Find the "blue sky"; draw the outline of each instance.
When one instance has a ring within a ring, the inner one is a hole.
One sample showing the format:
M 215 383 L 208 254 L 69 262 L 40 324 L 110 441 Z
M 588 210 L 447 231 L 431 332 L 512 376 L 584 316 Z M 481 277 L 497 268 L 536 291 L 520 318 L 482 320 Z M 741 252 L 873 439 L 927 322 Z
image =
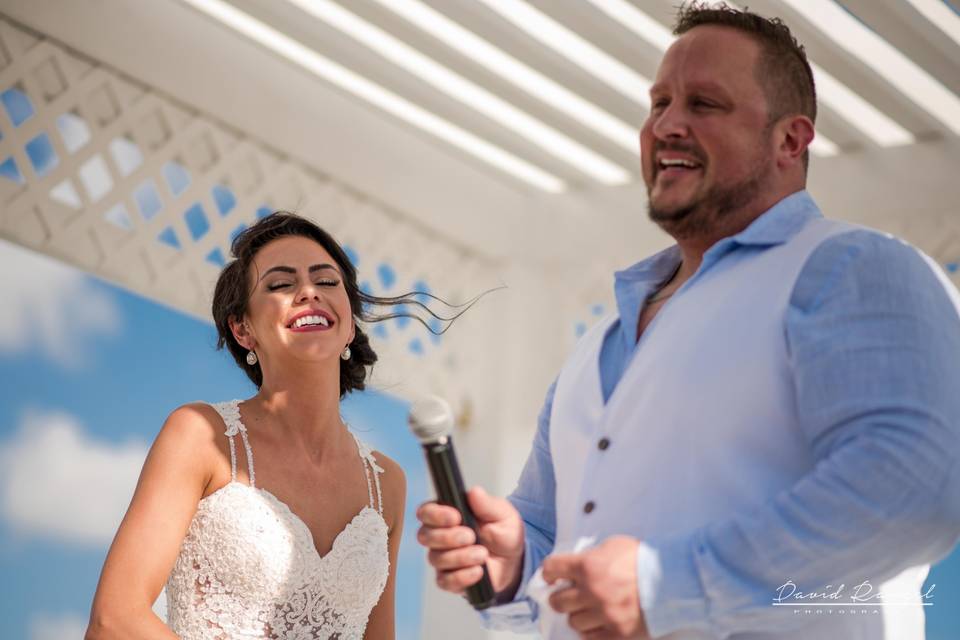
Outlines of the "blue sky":
M 186 316 L 32 252 L 0 241 L 0 372 L 0 551 L 0 619 L 4 620 L 3 638 L 41 640 L 81 638 L 106 548 L 130 496 L 146 449 L 168 413 L 182 403 L 198 400 L 213 401 L 253 395 L 254 389 L 225 352 L 216 352 L 213 326 Z M 419 638 L 421 594 L 425 568 L 423 552 L 415 545 L 413 509 L 430 495 L 420 450 L 405 426 L 407 403 L 383 393 L 366 392 L 350 396 L 344 404 L 344 416 L 365 441 L 399 461 L 408 474 L 408 503 L 397 590 L 398 638 Z M 936 583 L 928 618 L 928 640 L 954 640 L 960 627 L 960 552 L 956 552 L 933 568 L 927 584 Z
M 169 412 L 181 403 L 250 397 L 255 390 L 225 352 L 216 352 L 214 327 L 20 248 L 0 243 L 0 293 L 5 300 L 0 325 L 0 369 L 4 372 L 0 395 L 0 571 L 0 618 L 5 622 L 2 637 L 38 640 L 80 638 L 109 541 L 131 495 L 144 453 Z M 399 564 L 397 602 L 399 638 L 417 638 L 425 556 L 414 541 L 413 509 L 429 496 L 421 450 L 405 426 L 407 403 L 382 393 L 366 392 L 350 396 L 342 408 L 346 419 L 366 442 L 390 455 L 404 467 L 408 478 L 407 524 Z

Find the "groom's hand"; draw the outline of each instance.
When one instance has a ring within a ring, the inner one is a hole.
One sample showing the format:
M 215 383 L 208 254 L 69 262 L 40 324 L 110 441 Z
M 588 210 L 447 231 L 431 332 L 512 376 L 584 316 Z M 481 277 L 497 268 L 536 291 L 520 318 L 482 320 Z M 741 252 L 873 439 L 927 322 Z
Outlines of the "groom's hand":
M 486 562 L 493 588 L 500 598 L 513 597 L 521 576 L 524 547 L 524 531 L 522 519 L 516 509 L 507 500 L 489 495 L 482 488 L 476 487 L 467 492 L 467 499 L 477 521 L 479 532 L 479 542 L 471 529 L 463 525 L 459 512 L 452 507 L 431 502 L 422 504 L 417 511 L 417 517 L 422 525 L 417 534 L 418 542 L 429 549 L 428 561 L 436 571 L 436 581 L 440 588 L 455 593 L 461 593 L 482 578 L 482 566 Z
M 569 614 L 568 623 L 582 638 L 597 639 L 648 639 L 649 635 L 640 605 L 636 569 L 638 541 L 626 536 L 614 536 L 598 546 L 579 553 L 557 554 L 546 557 L 542 566 L 544 580 L 551 584 L 561 579 L 569 581 L 570 586 L 554 592 L 550 597 L 549 604 L 556 611 Z

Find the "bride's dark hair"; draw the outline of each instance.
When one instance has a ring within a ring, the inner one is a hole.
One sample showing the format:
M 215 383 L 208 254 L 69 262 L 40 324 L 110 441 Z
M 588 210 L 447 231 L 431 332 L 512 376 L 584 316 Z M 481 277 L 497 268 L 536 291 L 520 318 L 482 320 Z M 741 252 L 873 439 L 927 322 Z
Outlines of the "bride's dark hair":
M 397 297 L 381 297 L 368 294 L 358 289 L 356 269 L 345 252 L 330 234 L 311 221 L 293 213 L 279 211 L 265 217 L 243 231 L 232 241 L 231 252 L 234 257 L 222 270 L 217 281 L 212 302 L 212 313 L 218 334 L 217 349 L 227 348 L 238 365 L 258 388 L 262 385 L 262 373 L 259 364 L 249 365 L 246 360 L 247 350 L 237 342 L 229 326 L 229 319 L 241 320 L 246 313 L 251 292 L 249 288 L 249 272 L 255 256 L 262 247 L 276 239 L 289 236 L 301 236 L 317 242 L 335 261 L 341 272 L 344 285 L 355 320 L 374 322 L 404 316 L 417 320 L 435 334 L 442 334 L 475 300 L 459 306 L 460 310 L 448 318 L 438 315 L 419 299 L 424 297 L 439 301 L 449 307 L 455 307 L 426 292 L 411 292 Z M 355 321 L 355 338 L 350 344 L 351 358 L 340 363 L 340 397 L 354 390 L 364 390 L 368 367 L 376 362 L 377 356 L 369 342 L 369 337 Z M 379 314 L 370 313 L 368 306 L 395 307 L 402 304 L 404 309 L 413 308 L 441 321 L 441 328 L 437 330 L 421 316 L 405 310 Z

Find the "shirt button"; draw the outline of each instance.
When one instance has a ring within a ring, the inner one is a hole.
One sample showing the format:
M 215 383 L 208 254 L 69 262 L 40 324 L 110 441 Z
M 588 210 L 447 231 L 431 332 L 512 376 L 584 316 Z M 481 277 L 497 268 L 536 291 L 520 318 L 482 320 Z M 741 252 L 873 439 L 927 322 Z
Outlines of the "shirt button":
M 597 444 L 599 450 L 604 451 L 609 447 L 610 443 L 609 438 L 604 437 L 599 440 Z
M 592 512 L 594 510 L 595 506 L 595 502 L 593 501 L 590 501 L 586 502 L 583 508 L 584 513 L 588 514 Z

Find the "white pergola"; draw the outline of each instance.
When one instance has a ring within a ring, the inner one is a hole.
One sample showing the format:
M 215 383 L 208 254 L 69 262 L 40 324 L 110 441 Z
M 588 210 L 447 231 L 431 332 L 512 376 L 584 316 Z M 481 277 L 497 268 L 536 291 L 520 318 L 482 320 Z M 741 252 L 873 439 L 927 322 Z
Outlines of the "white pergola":
M 460 413 L 459 445 L 467 478 L 502 494 L 510 490 L 530 444 L 542 396 L 580 330 L 612 307 L 612 272 L 669 242 L 645 217 L 645 189 L 639 177 L 635 129 L 645 116 L 644 88 L 666 46 L 675 0 L 337 0 L 3 0 L 0 9 L 0 236 L 40 251 L 199 318 L 208 319 L 211 288 L 235 232 L 271 209 L 295 210 L 318 221 L 352 250 L 365 285 L 380 295 L 424 288 L 456 303 L 504 283 L 437 341 L 414 323 L 389 325 L 372 333 L 381 361 L 374 372 L 378 387 L 406 397 L 429 391 L 450 397 Z M 956 277 L 960 253 L 960 16 L 941 0 L 843 0 L 844 12 L 831 0 L 757 0 L 750 8 L 787 20 L 815 63 L 821 93 L 820 144 L 811 165 L 810 188 L 827 215 L 887 230 L 921 247 Z M 464 603 L 433 588 L 426 585 L 425 638 L 444 638 L 456 624 L 458 638 L 485 638 Z M 894 57 L 881 68 L 876 61 L 891 50 Z M 500 74 L 520 67 L 519 81 Z

